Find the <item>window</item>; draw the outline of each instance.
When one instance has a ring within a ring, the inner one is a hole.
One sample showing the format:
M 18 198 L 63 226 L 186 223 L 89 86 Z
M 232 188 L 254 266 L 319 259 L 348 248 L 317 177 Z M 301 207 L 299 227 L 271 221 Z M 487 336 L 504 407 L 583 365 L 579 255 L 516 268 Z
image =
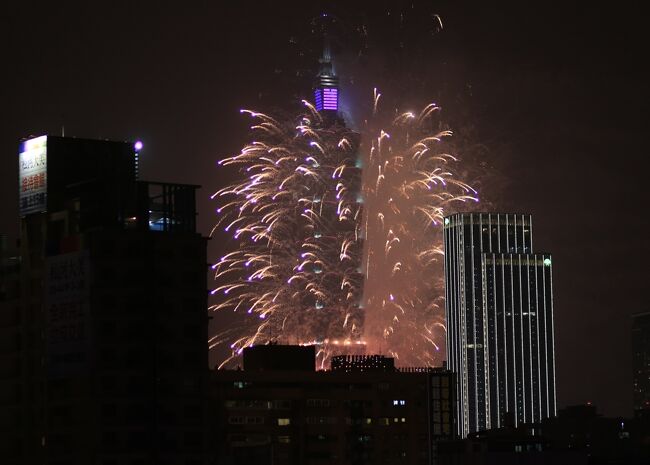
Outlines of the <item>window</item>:
M 332 434 L 308 434 L 304 436 L 306 440 L 311 443 L 332 443 L 337 442 L 337 436 Z
M 241 425 L 245 424 L 249 425 L 254 424 L 264 424 L 264 418 L 256 416 L 231 416 L 227 419 L 229 424 Z
M 272 404 L 274 409 L 290 409 L 291 407 L 291 401 L 289 400 L 274 400 Z
M 307 399 L 307 406 L 310 407 L 325 408 L 329 408 L 330 406 L 330 400 L 328 399 Z
M 308 417 L 304 420 L 306 424 L 336 424 L 337 422 L 337 418 L 333 417 Z
M 277 418 L 277 422 L 278 426 L 287 426 L 291 424 L 291 422 L 290 418 Z
M 278 436 L 277 439 L 278 443 L 287 444 L 288 444 L 292 441 L 291 440 L 290 436 Z

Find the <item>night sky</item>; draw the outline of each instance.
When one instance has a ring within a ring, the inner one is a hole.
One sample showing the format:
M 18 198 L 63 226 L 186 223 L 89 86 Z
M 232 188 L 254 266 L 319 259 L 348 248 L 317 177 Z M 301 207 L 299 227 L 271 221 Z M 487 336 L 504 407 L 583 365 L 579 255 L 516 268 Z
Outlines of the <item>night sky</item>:
M 17 143 L 24 136 L 50 134 L 94 138 L 143 141 L 141 178 L 202 185 L 198 199 L 200 231 L 207 236 L 215 217 L 208 196 L 228 180 L 215 161 L 237 151 L 247 140 L 248 120 L 239 114 L 239 108 L 288 109 L 309 94 L 319 40 L 311 31 L 312 20 L 325 10 L 339 18 L 337 50 L 351 63 L 342 80 L 355 78 L 355 89 L 368 82 L 409 101 L 435 99 L 443 108 L 443 117 L 465 140 L 480 146 L 494 176 L 490 185 L 482 186 L 482 196 L 494 204 L 496 210 L 533 213 L 535 249 L 554 253 L 557 389 L 560 406 L 592 401 L 605 415 L 632 415 L 630 314 L 648 310 L 647 296 L 650 257 L 647 181 L 648 89 L 647 50 L 640 11 L 622 1 L 608 6 L 554 6 L 549 3 L 462 7 L 444 2 L 373 2 L 303 3 L 211 2 L 103 2 L 26 2 L 4 6 L 0 20 L 0 122 L 0 232 L 17 237 Z M 439 31 L 431 14 L 440 14 L 444 27 Z M 216 259 L 218 243 L 212 240 L 209 254 Z M 359 34 L 359 25 L 365 25 L 367 34 Z

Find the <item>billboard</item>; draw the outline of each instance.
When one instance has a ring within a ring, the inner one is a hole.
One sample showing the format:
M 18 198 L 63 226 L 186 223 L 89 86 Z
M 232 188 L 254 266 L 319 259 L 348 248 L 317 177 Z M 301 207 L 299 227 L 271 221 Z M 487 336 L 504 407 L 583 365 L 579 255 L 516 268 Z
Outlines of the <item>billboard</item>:
M 41 212 L 46 210 L 47 177 L 47 136 L 42 136 L 25 141 L 21 144 L 19 152 L 19 211 L 21 217 L 31 213 Z
M 82 370 L 87 367 L 88 361 L 89 328 L 90 263 L 87 251 L 76 252 L 47 257 L 45 265 L 46 306 L 46 332 L 48 359 L 48 369 L 51 374 L 60 374 L 66 372 Z

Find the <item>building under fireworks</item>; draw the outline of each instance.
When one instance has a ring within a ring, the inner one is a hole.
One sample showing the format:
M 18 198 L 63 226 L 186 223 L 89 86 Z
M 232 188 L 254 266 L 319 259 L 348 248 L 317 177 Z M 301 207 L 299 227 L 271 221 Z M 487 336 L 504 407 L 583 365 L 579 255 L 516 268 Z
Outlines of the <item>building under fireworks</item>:
M 333 358 L 330 370 L 314 370 L 315 347 L 267 345 L 244 349 L 246 363 L 246 351 L 257 352 L 250 367 L 245 363 L 242 370 L 214 370 L 211 379 L 212 411 L 210 416 L 215 422 L 212 441 L 216 446 L 216 462 L 238 464 L 290 464 L 323 463 L 351 464 L 384 463 L 416 464 L 435 463 L 438 442 L 455 438 L 455 386 L 452 373 L 444 368 L 394 368 L 394 359 L 381 356 L 340 355 Z M 272 357 L 282 352 L 288 360 L 298 361 L 293 367 L 285 362 L 279 367 Z M 304 357 L 311 348 L 311 370 L 305 370 Z M 259 365 L 262 358 L 268 362 L 267 366 Z M 262 352 L 268 352 L 268 356 L 260 357 Z
M 536 422 L 556 414 L 552 281 L 552 262 L 550 254 L 533 252 L 532 218 L 529 214 L 459 213 L 444 218 L 447 337 L 447 355 L 450 369 L 457 374 L 459 430 L 460 435 L 500 427 L 510 423 L 515 425 Z

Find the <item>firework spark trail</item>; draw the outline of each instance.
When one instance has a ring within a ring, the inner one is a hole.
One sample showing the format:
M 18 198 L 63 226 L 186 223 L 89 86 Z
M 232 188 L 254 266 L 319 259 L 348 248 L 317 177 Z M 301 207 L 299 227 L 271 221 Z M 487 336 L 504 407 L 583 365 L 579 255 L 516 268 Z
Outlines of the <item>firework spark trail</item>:
M 211 308 L 216 311 L 231 310 L 247 316 L 242 328 L 230 328 L 212 337 L 211 346 L 231 341 L 232 359 L 247 346 L 275 340 L 287 343 L 317 343 L 322 364 L 334 350 L 333 345 L 368 344 L 368 352 L 389 352 L 402 364 L 438 366 L 444 346 L 444 321 L 441 224 L 445 213 L 454 203 L 478 203 L 477 191 L 454 175 L 458 160 L 445 149 L 451 130 L 432 131 L 432 117 L 439 108 L 431 103 L 418 114 L 407 112 L 389 116 L 381 110 L 379 91 L 374 91 L 372 116 L 360 135 L 335 122 L 327 121 L 306 101 L 307 112 L 299 117 L 297 124 L 280 122 L 264 114 L 245 110 L 257 122 L 251 128 L 257 139 L 243 148 L 240 154 L 220 161 L 221 165 L 238 165 L 243 179 L 213 194 L 219 202 L 217 227 L 233 235 L 237 248 L 224 256 L 213 266 L 218 286 L 211 292 L 221 300 Z M 356 162 L 362 149 L 364 210 L 360 207 L 361 174 Z
M 357 343 L 364 322 L 359 307 L 362 292 L 361 257 L 363 244 L 359 233 L 362 214 L 360 199 L 360 170 L 356 167 L 358 135 L 336 122 L 327 121 L 306 101 L 307 111 L 294 123 L 282 123 L 265 114 L 243 110 L 257 121 L 251 128 L 257 139 L 243 148 L 240 154 L 221 160 L 220 165 L 237 165 L 243 177 L 239 182 L 221 189 L 212 196 L 220 205 L 217 211 L 219 218 L 215 227 L 230 233 L 237 242 L 236 249 L 222 257 L 213 267 L 218 286 L 211 293 L 219 295 L 220 302 L 211 307 L 215 311 L 231 310 L 245 314 L 251 322 L 242 336 L 234 338 L 232 329 L 216 335 L 211 340 L 212 346 L 230 339 L 233 358 L 248 346 L 275 340 L 288 343 L 307 342 L 327 343 L 329 339 Z
M 364 255 L 366 276 L 364 286 L 365 320 L 364 337 L 371 352 L 387 352 L 396 357 L 401 364 L 416 365 L 438 365 L 441 359 L 440 348 L 444 348 L 445 331 L 444 322 L 444 285 L 442 265 L 442 240 L 441 227 L 445 213 L 453 204 L 466 202 L 473 204 L 478 201 L 477 191 L 454 175 L 457 158 L 445 151 L 445 141 L 453 134 L 447 130 L 432 131 L 432 115 L 440 108 L 433 104 L 428 105 L 418 114 L 407 112 L 391 116 L 387 121 L 379 103 L 379 93 L 374 90 L 373 116 L 364 130 L 362 148 L 364 155 L 364 228 L 367 236 Z

